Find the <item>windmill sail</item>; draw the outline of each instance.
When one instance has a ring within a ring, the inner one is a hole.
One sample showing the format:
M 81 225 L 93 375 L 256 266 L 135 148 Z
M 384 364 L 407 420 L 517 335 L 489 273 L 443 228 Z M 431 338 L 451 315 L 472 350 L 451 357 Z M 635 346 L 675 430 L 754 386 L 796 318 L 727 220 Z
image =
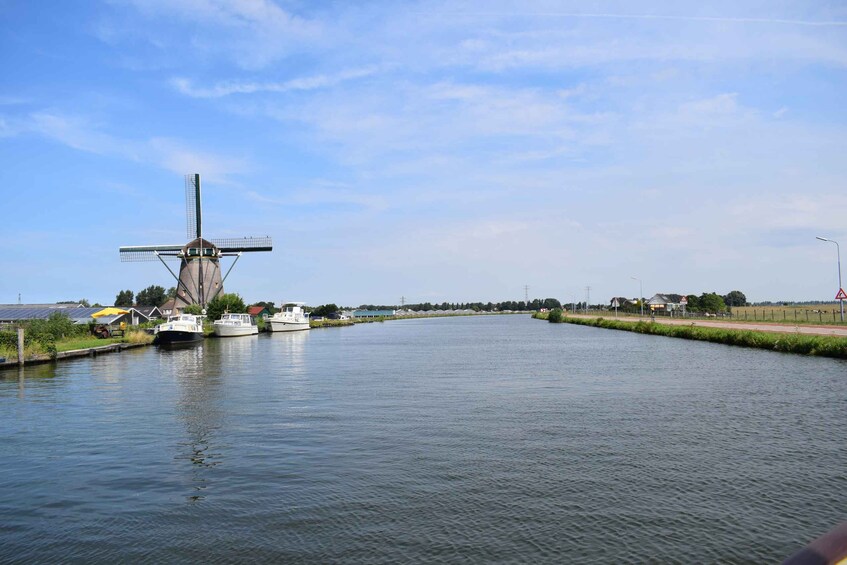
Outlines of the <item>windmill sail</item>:
M 243 252 L 251 252 L 272 251 L 272 238 L 266 236 L 264 237 L 254 237 L 232 238 L 214 239 L 210 240 L 221 252 L 227 254 Z
M 188 243 L 179 245 L 124 246 L 120 248 L 121 261 L 126 262 L 161 260 L 177 281 L 176 310 L 191 304 L 199 304 L 203 307 L 223 290 L 223 283 L 235 263 L 234 262 L 225 276 L 221 276 L 220 258 L 227 256 L 235 256 L 235 262 L 245 252 L 272 251 L 272 241 L 271 237 L 258 237 L 230 238 L 207 240 L 202 237 L 202 216 L 200 174 L 185 176 L 186 211 Z M 179 274 L 174 273 L 165 263 L 166 260 L 180 260 Z
M 123 246 L 119 248 L 121 262 L 131 262 L 154 261 L 162 259 L 167 260 L 179 260 L 183 245 L 153 245 L 149 246 Z
M 200 174 L 185 175 L 185 189 L 187 226 L 186 235 L 189 240 L 202 237 L 202 216 Z

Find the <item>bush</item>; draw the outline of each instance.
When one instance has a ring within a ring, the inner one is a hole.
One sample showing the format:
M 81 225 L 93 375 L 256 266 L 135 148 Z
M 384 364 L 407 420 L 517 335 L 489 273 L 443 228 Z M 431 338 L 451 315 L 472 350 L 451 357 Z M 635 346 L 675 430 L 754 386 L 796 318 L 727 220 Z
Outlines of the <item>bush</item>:
M 552 323 L 562 323 L 563 310 L 559 308 L 555 308 L 548 314 L 548 321 Z
M 225 312 L 234 313 L 245 313 L 247 308 L 242 298 L 237 293 L 227 293 L 216 296 L 213 300 L 209 302 L 206 309 L 208 320 L 219 320 Z

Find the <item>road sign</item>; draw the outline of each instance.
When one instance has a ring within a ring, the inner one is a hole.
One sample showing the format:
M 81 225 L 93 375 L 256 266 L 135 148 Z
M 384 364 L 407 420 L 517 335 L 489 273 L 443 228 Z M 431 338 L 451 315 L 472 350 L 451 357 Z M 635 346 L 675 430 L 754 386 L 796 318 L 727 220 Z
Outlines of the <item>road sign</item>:
M 681 296 L 680 303 L 682 305 L 687 305 L 687 297 L 683 296 L 682 298 Z
M 841 288 L 837 294 L 835 298 L 835 300 L 843 300 L 847 299 L 847 292 L 846 294 L 843 288 Z
M 617 308 L 619 307 L 619 302 L 617 298 L 614 298 L 612 303 L 612 307 Z

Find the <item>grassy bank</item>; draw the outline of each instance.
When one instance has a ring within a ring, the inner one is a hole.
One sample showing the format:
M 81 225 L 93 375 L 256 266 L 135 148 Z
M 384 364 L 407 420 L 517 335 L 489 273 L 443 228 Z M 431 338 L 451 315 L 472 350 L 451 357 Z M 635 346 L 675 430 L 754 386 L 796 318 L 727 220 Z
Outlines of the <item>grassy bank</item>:
M 153 336 L 141 331 L 135 331 L 129 330 L 124 337 L 102 339 L 86 335 L 80 335 L 64 337 L 50 341 L 45 341 L 34 339 L 25 340 L 24 359 L 31 359 L 46 355 L 54 357 L 57 353 L 77 350 L 88 349 L 117 343 L 146 344 L 152 343 Z M 0 357 L 4 357 L 8 360 L 17 359 L 17 348 L 14 342 L 0 344 Z
M 343 320 L 327 319 L 321 320 L 310 320 L 310 328 L 337 327 L 350 326 L 354 324 L 354 321 L 350 319 Z
M 635 332 L 645 334 L 696 340 L 790 353 L 847 359 L 847 338 L 796 334 L 775 333 L 747 330 L 716 328 L 688 325 L 668 325 L 643 321 L 634 322 L 600 318 L 585 319 L 562 316 L 560 322 Z M 533 317 L 540 319 L 548 319 L 548 315 L 539 313 Z

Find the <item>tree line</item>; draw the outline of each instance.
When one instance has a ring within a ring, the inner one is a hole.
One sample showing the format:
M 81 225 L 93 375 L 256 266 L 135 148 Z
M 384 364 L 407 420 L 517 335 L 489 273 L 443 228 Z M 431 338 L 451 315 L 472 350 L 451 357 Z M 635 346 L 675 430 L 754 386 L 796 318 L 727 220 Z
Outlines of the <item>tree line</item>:
M 455 303 L 451 302 L 433 303 L 428 302 L 403 305 L 403 309 L 419 312 L 427 312 L 435 310 L 469 310 L 487 312 L 506 311 L 504 310 L 517 311 L 561 308 L 561 302 L 555 298 L 536 299 L 529 301 L 506 301 L 494 303 L 490 302 L 463 302 Z M 371 310 L 401 309 L 399 305 L 382 305 L 362 304 L 357 309 Z

